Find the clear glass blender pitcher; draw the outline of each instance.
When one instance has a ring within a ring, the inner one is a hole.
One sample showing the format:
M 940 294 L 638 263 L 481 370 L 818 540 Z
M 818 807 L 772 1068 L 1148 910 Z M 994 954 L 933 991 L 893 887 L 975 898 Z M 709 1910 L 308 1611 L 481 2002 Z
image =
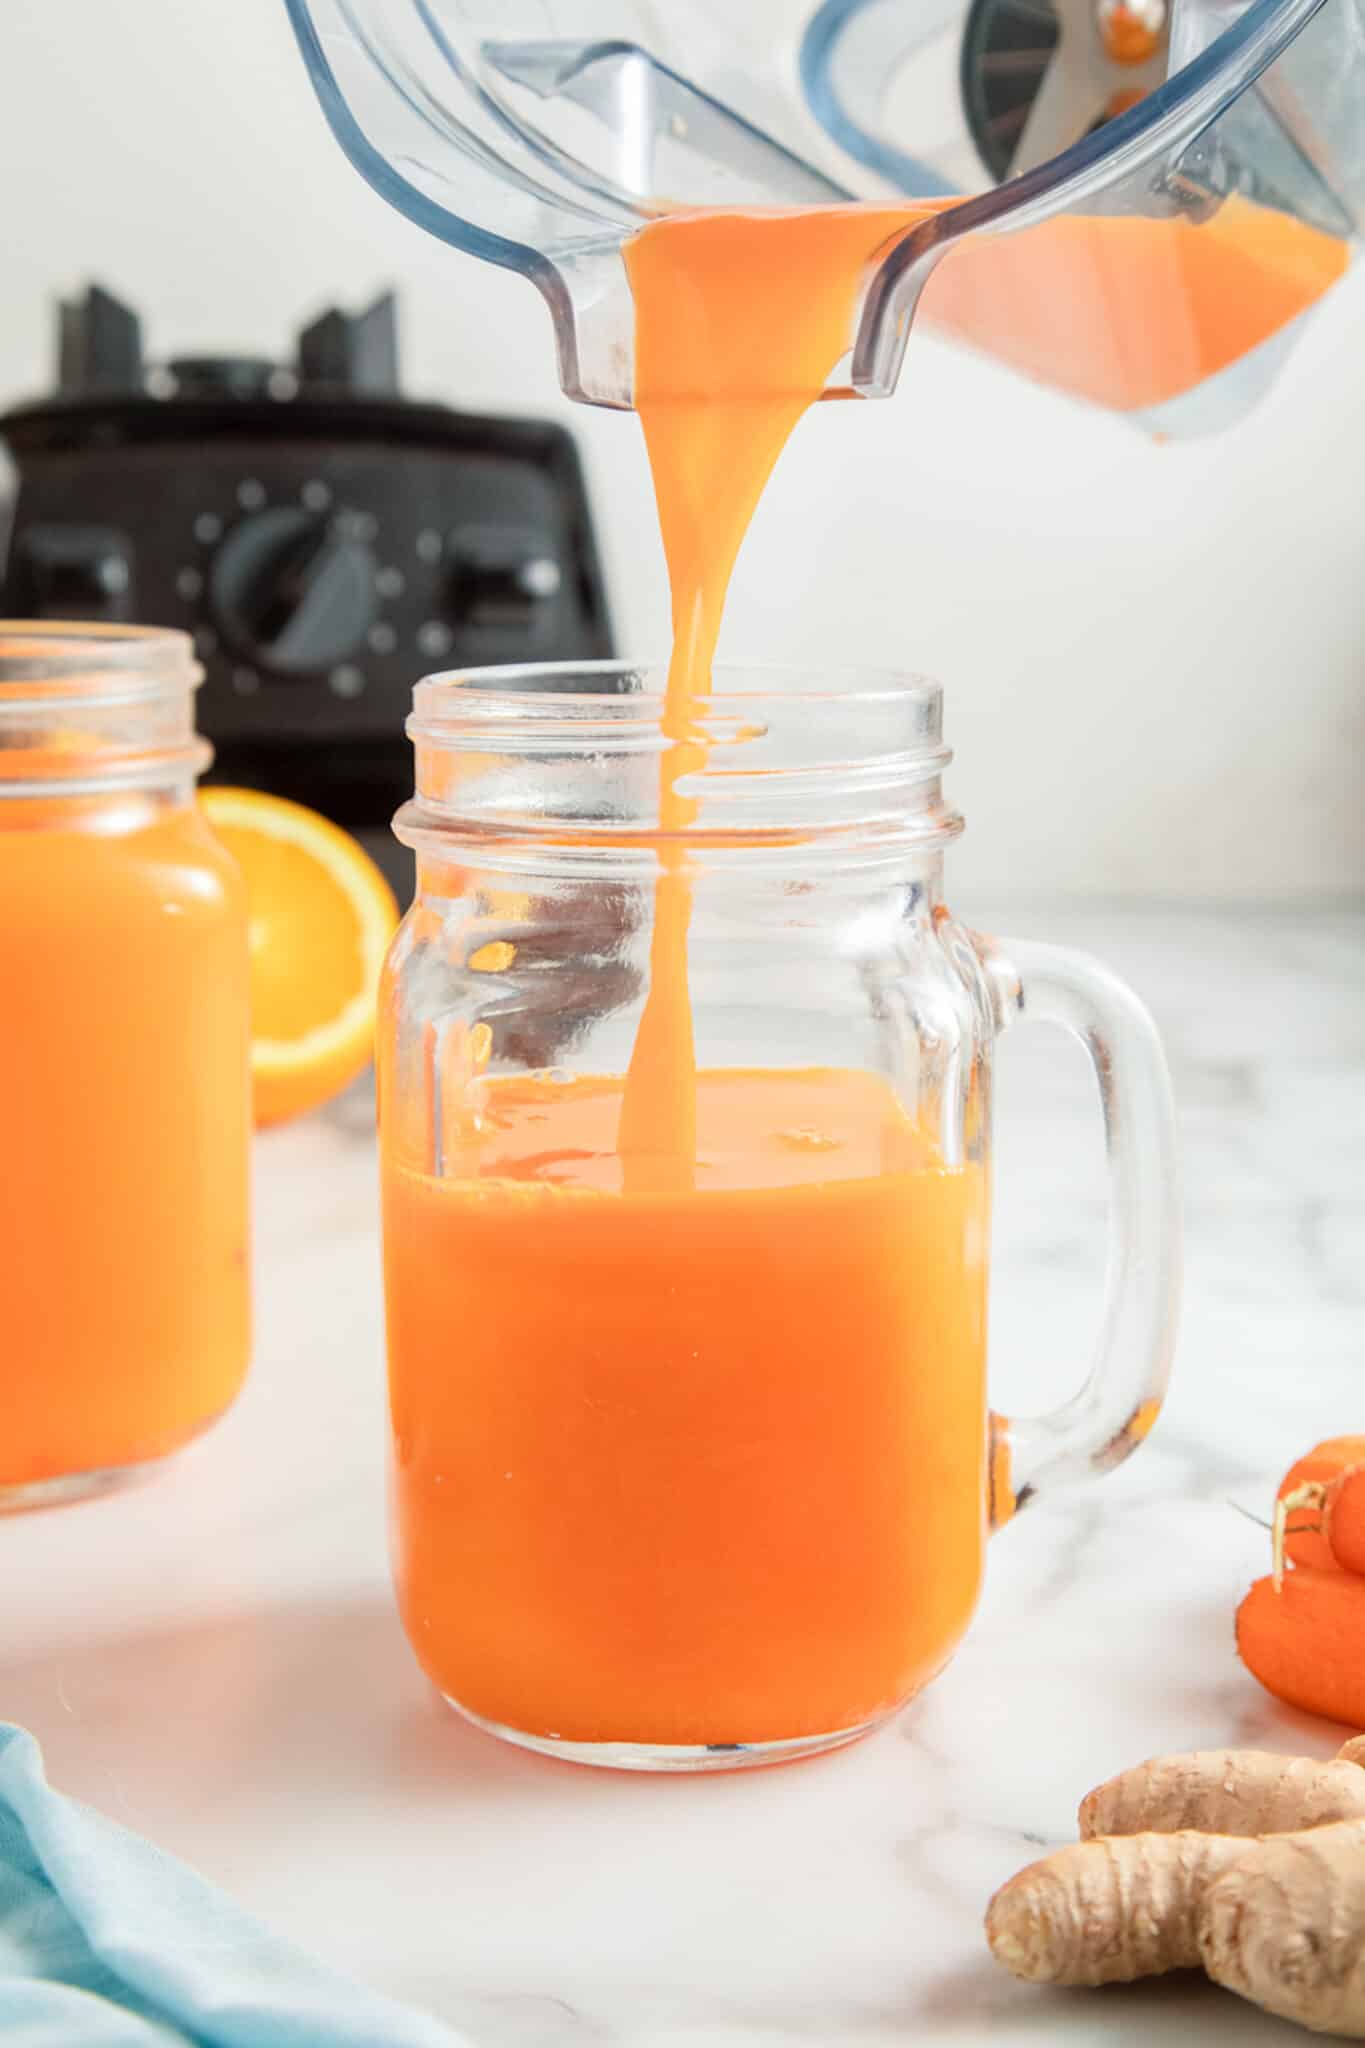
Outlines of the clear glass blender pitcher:
M 633 307 L 620 255 L 623 242 L 658 213 L 682 207 L 812 205 L 899 194 L 948 202 L 889 246 L 870 268 L 848 351 L 830 391 L 887 395 L 916 320 L 1047 383 L 1173 434 L 1205 430 L 1241 413 L 1275 374 L 1301 323 L 1351 261 L 1365 210 L 1365 0 L 910 0 L 759 0 L 742 10 L 720 0 L 378 0 L 285 0 L 313 82 L 336 137 L 368 182 L 411 219 L 456 246 L 528 275 L 551 307 L 563 389 L 578 400 L 626 408 L 633 402 Z

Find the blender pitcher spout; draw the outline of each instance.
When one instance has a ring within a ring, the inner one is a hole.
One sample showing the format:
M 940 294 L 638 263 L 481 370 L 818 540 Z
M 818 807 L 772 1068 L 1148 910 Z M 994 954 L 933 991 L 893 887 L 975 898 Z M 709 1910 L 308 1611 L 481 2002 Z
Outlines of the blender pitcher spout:
M 410 220 L 456 247 L 527 276 L 550 307 L 562 387 L 572 398 L 616 408 L 633 404 L 633 306 L 621 256 L 623 242 L 655 216 L 679 207 L 819 205 L 847 201 L 852 195 L 774 132 L 669 63 L 641 40 L 655 10 L 647 4 L 542 6 L 520 0 L 284 0 L 307 70 L 333 134 L 366 181 Z M 715 58 L 733 43 L 716 22 Z

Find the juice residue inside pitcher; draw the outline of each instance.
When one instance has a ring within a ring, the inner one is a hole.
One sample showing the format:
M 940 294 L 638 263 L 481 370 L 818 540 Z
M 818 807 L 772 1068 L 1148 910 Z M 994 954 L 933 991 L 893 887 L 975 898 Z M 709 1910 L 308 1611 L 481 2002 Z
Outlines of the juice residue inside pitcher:
M 1176 402 L 1237 363 L 1306 311 L 1344 274 L 1350 256 L 1345 240 L 1234 193 L 1202 224 L 1180 217 L 1062 215 L 1016 234 L 997 236 L 970 234 L 931 273 L 920 314 L 927 327 L 1064 393 L 1127 414 Z

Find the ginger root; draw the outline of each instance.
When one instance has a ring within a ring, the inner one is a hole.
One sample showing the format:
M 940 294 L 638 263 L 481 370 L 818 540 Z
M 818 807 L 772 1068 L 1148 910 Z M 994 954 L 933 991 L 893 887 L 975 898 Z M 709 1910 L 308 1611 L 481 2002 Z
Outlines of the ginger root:
M 1024 1869 L 995 1894 L 988 1908 L 985 1931 L 993 1953 L 1014 1975 L 1031 1982 L 1067 1986 L 1100 1986 L 1199 1965 L 1197 1910 L 1208 1883 L 1247 1852 L 1246 1839 L 1186 1831 L 1173 1835 L 1142 1833 L 1085 1841 L 1064 1848 Z
M 1365 2040 L 1365 1822 L 1349 1822 L 1263 1839 L 1210 1884 L 1197 1911 L 1198 1952 L 1209 1978 L 1266 2010 L 1315 2031 Z
M 1202 1965 L 1214 1982 L 1309 2029 L 1365 2040 L 1365 1819 L 1355 1777 L 1365 1780 L 1365 1735 L 1348 1741 L 1334 1762 L 1325 1764 L 1236 1751 L 1201 1752 L 1155 1760 L 1099 1786 L 1081 1805 L 1082 1840 L 1030 1865 L 996 1893 L 985 1916 L 988 1941 L 997 1959 L 1021 1979 L 1054 1985 L 1097 1986 Z
M 1249 1750 L 1211 1750 L 1154 1759 L 1119 1774 L 1087 1795 L 1078 1812 L 1081 1839 L 1146 1833 L 1173 1834 L 1182 1830 L 1248 1837 L 1365 1817 L 1365 1770 L 1345 1755 L 1329 1763 Z M 1361 1740 L 1361 1761 L 1365 1761 L 1365 1739 Z

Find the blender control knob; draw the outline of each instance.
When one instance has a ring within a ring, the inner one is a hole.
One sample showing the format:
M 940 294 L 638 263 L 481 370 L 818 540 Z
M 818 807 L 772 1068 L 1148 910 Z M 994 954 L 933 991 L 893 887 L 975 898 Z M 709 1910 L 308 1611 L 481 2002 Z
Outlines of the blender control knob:
M 226 639 L 241 653 L 262 667 L 287 676 L 323 670 L 357 650 L 376 614 L 375 563 L 371 548 L 341 519 L 322 517 L 301 509 L 282 507 L 255 513 L 233 528 L 216 554 L 210 572 L 210 601 L 216 622 Z

